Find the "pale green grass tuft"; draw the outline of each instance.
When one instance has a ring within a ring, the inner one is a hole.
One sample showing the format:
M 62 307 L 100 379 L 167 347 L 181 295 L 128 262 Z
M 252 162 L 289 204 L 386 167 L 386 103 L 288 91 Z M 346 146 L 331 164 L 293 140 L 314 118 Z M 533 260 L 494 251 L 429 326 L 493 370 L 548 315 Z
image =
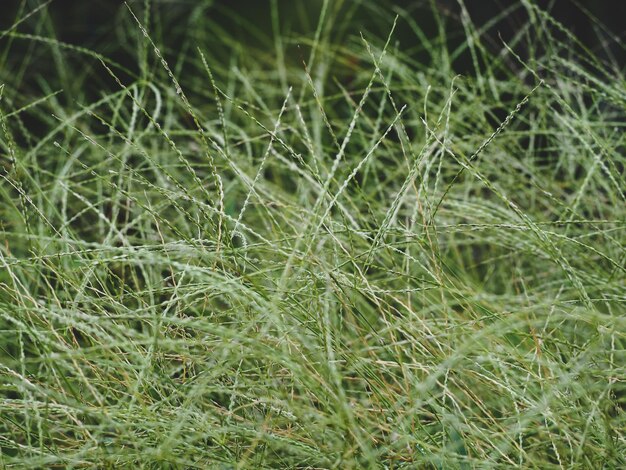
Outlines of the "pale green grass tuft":
M 366 1 L 359 7 L 325 1 L 310 35 L 298 35 L 285 29 L 279 2 L 272 2 L 272 32 L 246 25 L 259 47 L 242 46 L 206 14 L 211 1 L 198 2 L 184 24 L 169 26 L 165 18 L 148 15 L 149 1 L 132 3 L 120 16 L 125 36 L 105 54 L 56 40 L 46 8 L 23 9 L 11 29 L 0 33 L 0 53 L 12 67 L 0 67 L 0 465 L 7 468 L 576 468 L 626 467 L 625 166 L 626 97 L 623 72 L 598 60 L 548 15 L 524 0 L 529 20 L 512 41 L 493 47 L 463 8 L 460 48 L 448 47 L 449 18 L 430 12 L 440 32 L 429 40 L 415 14 Z M 377 18 L 388 36 L 361 29 L 352 17 L 360 13 Z M 454 62 L 465 54 L 474 72 L 458 76 Z M 411 43 L 398 43 L 393 24 L 410 30 Z

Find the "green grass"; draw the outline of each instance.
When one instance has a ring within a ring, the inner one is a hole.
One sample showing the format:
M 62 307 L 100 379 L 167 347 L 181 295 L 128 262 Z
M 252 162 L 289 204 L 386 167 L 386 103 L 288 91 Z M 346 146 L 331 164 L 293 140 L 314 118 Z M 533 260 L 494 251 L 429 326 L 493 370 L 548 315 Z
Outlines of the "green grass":
M 278 2 L 270 2 L 274 24 L 268 31 L 243 24 L 252 40 L 241 44 L 208 13 L 211 1 L 198 1 L 185 19 L 169 24 L 165 13 L 146 14 L 147 0 L 119 10 L 117 39 L 96 52 L 58 41 L 45 7 L 28 14 L 37 2 L 25 2 L 12 28 L 0 35 L 0 275 L 0 464 L 4 468 L 538 468 L 620 468 L 626 466 L 625 167 L 626 80 L 618 65 L 602 61 L 528 0 L 516 5 L 529 19 L 509 43 L 491 41 L 465 14 L 458 21 L 427 9 L 409 13 L 381 2 L 323 2 L 306 34 L 287 22 Z M 420 30 L 420 11 L 434 20 L 435 35 Z M 456 75 L 461 56 L 470 58 L 471 72 Z M 312 19 L 301 3 L 289 15 Z

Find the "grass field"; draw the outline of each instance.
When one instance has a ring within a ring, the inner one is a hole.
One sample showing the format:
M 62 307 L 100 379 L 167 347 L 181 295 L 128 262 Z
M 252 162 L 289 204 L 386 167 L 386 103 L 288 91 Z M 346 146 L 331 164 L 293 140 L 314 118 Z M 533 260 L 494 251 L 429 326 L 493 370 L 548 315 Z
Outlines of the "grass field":
M 382 468 L 394 469 L 549 468 L 609 469 L 626 467 L 626 238 L 625 169 L 626 81 L 618 63 L 601 59 L 529 0 L 514 6 L 529 18 L 511 40 L 487 40 L 484 29 L 474 24 L 462 6 L 458 21 L 430 9 L 437 34 L 425 35 L 417 15 L 381 2 L 321 2 L 309 35 L 288 28 L 278 2 L 268 2 L 274 26 L 266 32 L 236 17 L 254 40 L 243 44 L 210 16 L 210 1 L 198 1 L 184 21 L 170 26 L 145 0 L 121 9 L 116 41 L 93 50 L 57 40 L 45 3 L 25 2 L 12 28 L 0 33 L 0 465 L 4 468 Z M 456 65 L 464 56 L 471 67 L 460 75 Z M 361 29 L 357 13 L 377 20 Z M 411 39 L 397 40 L 396 29 L 409 30 Z

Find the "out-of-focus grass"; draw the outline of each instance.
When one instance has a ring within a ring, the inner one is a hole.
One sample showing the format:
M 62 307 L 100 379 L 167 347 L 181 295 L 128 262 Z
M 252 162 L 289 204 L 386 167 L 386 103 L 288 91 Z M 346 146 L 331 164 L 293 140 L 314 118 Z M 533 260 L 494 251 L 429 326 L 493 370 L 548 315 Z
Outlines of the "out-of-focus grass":
M 303 37 L 282 30 L 279 2 L 273 2 L 273 31 L 254 31 L 260 47 L 241 46 L 205 14 L 210 2 L 199 2 L 185 24 L 169 29 L 137 1 L 121 15 L 120 43 L 107 46 L 135 56 L 134 66 L 56 40 L 45 8 L 22 11 L 13 28 L 0 34 L 0 110 L 0 462 L 4 467 L 291 468 L 616 468 L 625 466 L 625 263 L 624 128 L 626 103 L 623 70 L 601 62 L 531 2 L 520 2 L 530 19 L 515 38 L 495 52 L 466 14 L 459 21 L 466 38 L 460 49 L 448 48 L 449 20 L 434 12 L 440 33 L 432 39 L 421 33 L 418 16 L 376 1 L 358 6 L 387 27 L 388 37 L 359 29 L 351 20 L 356 7 L 324 2 L 315 32 Z M 395 21 L 413 29 L 414 44 L 397 44 L 392 30 Z M 454 64 L 460 54 L 470 54 L 474 73 L 457 77 Z

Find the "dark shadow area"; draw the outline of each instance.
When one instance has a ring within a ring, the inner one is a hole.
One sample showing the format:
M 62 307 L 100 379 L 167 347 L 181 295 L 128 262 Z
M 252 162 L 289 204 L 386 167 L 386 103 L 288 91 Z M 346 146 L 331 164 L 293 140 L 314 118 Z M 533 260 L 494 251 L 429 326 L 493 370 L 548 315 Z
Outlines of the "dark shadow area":
M 576 36 L 579 41 L 603 59 L 615 61 L 623 66 L 626 55 L 620 41 L 624 39 L 624 19 L 626 15 L 626 2 L 607 0 L 540 0 L 533 3 L 546 11 Z M 56 37 L 62 41 L 96 49 L 101 53 L 103 47 L 115 43 L 116 31 L 122 26 L 120 20 L 129 13 L 124 1 L 117 0 L 53 0 L 47 7 L 50 12 Z M 272 2 L 268 0 L 242 0 L 238 1 L 216 0 L 207 4 L 205 14 L 246 45 L 257 47 L 255 30 L 267 34 L 272 32 Z M 471 19 L 478 28 L 488 25 L 495 17 L 503 16 L 486 30 L 487 40 L 497 48 L 501 47 L 500 35 L 505 41 L 511 39 L 528 20 L 527 12 L 518 0 L 466 0 L 464 4 Z M 390 11 L 401 9 L 410 12 L 426 33 L 435 34 L 436 28 L 427 12 L 433 5 L 452 20 L 448 25 L 452 36 L 460 26 L 461 8 L 456 0 L 445 0 L 433 2 L 421 0 L 398 0 L 388 2 Z M 305 35 L 314 33 L 322 2 L 318 0 L 307 2 L 293 2 L 289 0 L 276 0 L 282 28 L 286 28 L 296 35 Z M 155 15 L 166 29 L 186 21 L 200 2 L 184 0 L 170 1 L 152 1 Z M 13 24 L 19 11 L 28 12 L 44 4 L 42 0 L 9 0 L 2 2 L 3 13 L 0 17 L 0 29 L 5 30 Z M 356 8 L 355 18 L 365 30 L 380 27 L 380 21 L 366 8 Z M 402 44 L 413 40 L 407 29 L 400 24 L 396 36 Z M 139 13 L 144 1 L 128 1 L 132 9 Z M 342 9 L 352 9 L 361 2 L 344 2 Z M 180 40 L 175 36 L 171 36 L 172 41 Z

